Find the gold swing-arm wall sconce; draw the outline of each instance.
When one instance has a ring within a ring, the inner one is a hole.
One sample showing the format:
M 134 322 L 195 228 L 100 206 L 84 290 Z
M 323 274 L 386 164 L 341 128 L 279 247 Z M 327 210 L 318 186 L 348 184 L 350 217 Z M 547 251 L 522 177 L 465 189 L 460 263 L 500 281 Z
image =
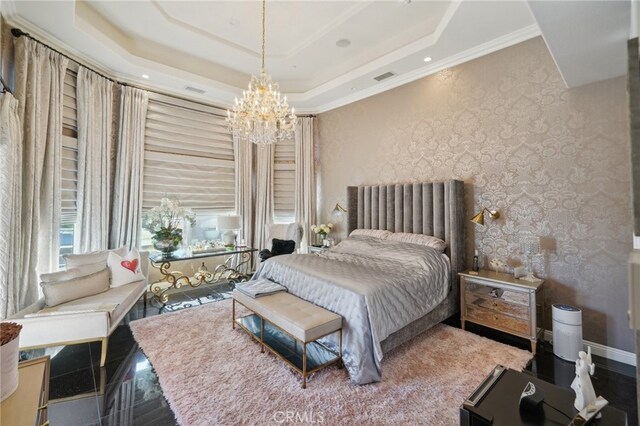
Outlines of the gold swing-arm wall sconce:
M 469 220 L 474 223 L 479 225 L 484 226 L 484 213 L 487 212 L 489 213 L 489 217 L 494 220 L 499 218 L 500 217 L 500 213 L 498 211 L 494 210 L 489 210 L 485 208 L 481 208 L 483 209 Z
M 338 203 L 337 202 L 333 210 L 333 213 L 345 213 L 348 211 Z

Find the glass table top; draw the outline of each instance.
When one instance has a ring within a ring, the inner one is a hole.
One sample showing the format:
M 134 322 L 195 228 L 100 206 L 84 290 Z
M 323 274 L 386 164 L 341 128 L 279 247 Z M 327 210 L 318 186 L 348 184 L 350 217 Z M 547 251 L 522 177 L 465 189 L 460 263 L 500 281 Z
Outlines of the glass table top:
M 231 249 L 221 248 L 218 250 L 206 252 L 194 253 L 192 251 L 183 249 L 178 250 L 168 255 L 162 253 L 157 251 L 152 252 L 149 256 L 150 260 L 155 263 L 198 259 L 203 258 L 238 254 L 251 253 L 258 251 L 256 248 L 246 247 L 235 247 Z

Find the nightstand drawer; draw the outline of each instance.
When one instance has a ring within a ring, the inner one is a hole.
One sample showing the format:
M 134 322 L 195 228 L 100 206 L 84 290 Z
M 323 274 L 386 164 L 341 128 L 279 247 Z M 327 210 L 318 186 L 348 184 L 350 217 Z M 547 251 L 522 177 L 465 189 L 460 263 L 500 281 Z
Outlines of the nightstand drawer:
M 487 309 L 467 303 L 465 319 L 476 322 L 490 327 L 513 332 L 520 335 L 528 335 L 530 331 L 529 323 L 528 319 L 517 318 L 492 310 Z
M 489 310 L 495 311 L 499 313 L 508 315 L 522 319 L 527 320 L 529 319 L 529 305 L 523 305 L 515 303 L 501 297 L 495 297 L 487 295 L 486 296 L 478 295 L 475 293 L 467 293 L 465 298 L 467 305 L 471 305 Z M 523 296 L 528 298 L 528 294 Z
M 475 296 L 488 298 L 501 299 L 508 303 L 525 307 L 529 306 L 529 301 L 528 292 L 518 291 L 496 287 L 485 283 L 476 282 L 472 280 L 467 280 L 465 291 L 467 295 L 471 294 Z

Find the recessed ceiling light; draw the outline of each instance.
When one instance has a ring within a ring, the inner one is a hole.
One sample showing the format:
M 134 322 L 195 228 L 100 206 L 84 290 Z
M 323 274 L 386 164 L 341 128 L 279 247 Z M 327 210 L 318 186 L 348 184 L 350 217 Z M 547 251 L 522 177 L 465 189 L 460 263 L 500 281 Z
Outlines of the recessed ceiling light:
M 348 39 L 341 39 L 336 42 L 336 46 L 343 48 L 348 47 L 351 43 L 352 42 Z
M 428 56 L 429 57 L 425 57 L 424 60 L 424 62 L 429 62 L 433 59 L 432 58 Z
M 350 90 L 350 91 L 354 91 L 357 89 L 355 87 L 351 87 Z
M 239 20 L 234 18 L 233 18 L 228 21 L 229 23 L 229 25 L 233 26 L 237 26 L 239 24 Z
M 149 79 L 149 75 L 145 74 L 141 74 L 143 75 L 141 77 L 145 79 Z
M 295 69 L 298 67 L 295 65 L 290 66 L 294 69 Z

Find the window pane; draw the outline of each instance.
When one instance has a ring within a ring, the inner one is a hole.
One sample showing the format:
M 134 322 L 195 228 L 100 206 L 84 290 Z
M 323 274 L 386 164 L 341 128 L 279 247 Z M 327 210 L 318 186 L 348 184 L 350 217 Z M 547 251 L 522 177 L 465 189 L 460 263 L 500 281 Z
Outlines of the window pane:
M 72 224 L 63 224 L 60 228 L 60 235 L 59 233 L 60 241 L 59 265 L 62 269 L 65 265 L 63 256 L 67 254 L 72 254 L 74 251 L 74 236 L 75 226 Z

